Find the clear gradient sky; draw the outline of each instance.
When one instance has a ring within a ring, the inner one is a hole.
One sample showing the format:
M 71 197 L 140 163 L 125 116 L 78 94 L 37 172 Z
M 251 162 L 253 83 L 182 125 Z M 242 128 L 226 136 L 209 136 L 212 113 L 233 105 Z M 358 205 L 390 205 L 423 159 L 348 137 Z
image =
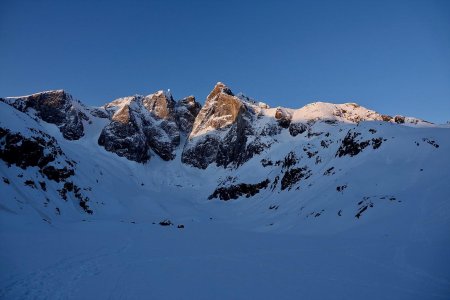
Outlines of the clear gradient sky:
M 96 1 L 0 0 L 0 96 L 14 96 L 52 89 L 65 89 L 87 104 L 100 105 L 119 97 L 135 94 L 148 94 L 160 89 L 171 89 L 176 99 L 193 93 L 201 103 L 217 81 L 223 81 L 235 92 L 243 92 L 249 96 L 274 106 L 300 107 L 313 101 L 354 102 L 386 114 L 402 114 L 439 122 L 450 120 L 450 1 L 416 0 L 400 1 L 243 1 L 146 1 L 120 0 Z

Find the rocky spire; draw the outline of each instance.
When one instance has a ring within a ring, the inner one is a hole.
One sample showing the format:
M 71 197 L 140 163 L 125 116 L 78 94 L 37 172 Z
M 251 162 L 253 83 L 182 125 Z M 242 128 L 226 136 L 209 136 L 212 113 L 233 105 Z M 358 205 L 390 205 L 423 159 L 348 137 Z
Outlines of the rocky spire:
M 230 89 L 224 84 L 219 81 L 208 96 L 204 106 L 198 114 L 195 120 L 192 131 L 183 150 L 182 157 L 183 162 L 199 168 L 205 168 L 210 164 L 215 162 L 219 166 L 226 166 L 230 164 L 234 164 L 239 165 L 245 161 L 248 153 L 247 148 L 247 136 L 252 133 L 252 128 L 251 121 L 253 117 L 252 113 L 242 101 L 232 93 Z
M 174 114 L 175 102 L 172 97 L 172 96 L 169 92 L 165 92 L 161 90 L 156 93 L 144 97 L 142 101 L 145 108 L 155 116 L 156 118 L 168 120 L 174 120 Z
M 208 96 L 206 100 L 207 102 L 213 99 L 220 93 L 222 93 L 230 96 L 234 96 L 234 95 L 230 89 L 230 88 L 225 85 L 224 83 L 220 82 L 218 82 Z
M 204 134 L 211 130 L 217 130 L 228 126 L 236 122 L 239 115 L 245 111 L 245 106 L 241 100 L 235 96 L 225 84 L 218 82 L 207 98 L 204 107 L 200 110 L 194 123 L 192 131 L 189 138 L 191 139 L 196 136 Z

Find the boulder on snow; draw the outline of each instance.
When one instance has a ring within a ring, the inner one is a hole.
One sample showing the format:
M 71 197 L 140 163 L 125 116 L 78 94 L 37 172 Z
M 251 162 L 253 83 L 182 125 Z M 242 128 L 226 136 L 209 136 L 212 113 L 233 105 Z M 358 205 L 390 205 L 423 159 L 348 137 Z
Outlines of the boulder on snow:
M 159 225 L 164 226 L 170 226 L 174 224 L 168 219 L 166 219 L 161 221 L 160 220 Z

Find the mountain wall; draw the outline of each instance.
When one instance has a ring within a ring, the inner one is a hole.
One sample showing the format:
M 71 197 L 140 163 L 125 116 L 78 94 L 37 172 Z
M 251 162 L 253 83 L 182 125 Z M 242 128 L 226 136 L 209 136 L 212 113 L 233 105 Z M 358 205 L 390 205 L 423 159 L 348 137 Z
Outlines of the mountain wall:
M 450 165 L 450 128 L 445 125 L 437 125 L 415 118 L 383 115 L 354 103 L 338 104 L 316 102 L 297 109 L 269 106 L 241 94 L 235 94 L 224 83 L 217 83 L 202 106 L 191 96 L 176 101 L 169 92 L 161 91 L 146 96 L 136 95 L 117 99 L 100 107 L 88 107 L 64 91 L 49 91 L 21 97 L 0 98 L 0 160 L 2 200 L 2 213 L 37 216 L 49 222 L 61 220 L 98 217 L 104 215 L 143 217 L 150 215 L 173 216 L 182 207 L 207 207 L 207 213 L 243 223 L 250 222 L 264 228 L 284 224 L 280 228 L 296 226 L 335 226 L 339 228 L 393 214 L 405 217 L 426 201 L 436 201 L 441 205 L 450 192 L 448 183 L 450 172 L 446 166 Z M 224 203 L 220 207 L 209 203 Z

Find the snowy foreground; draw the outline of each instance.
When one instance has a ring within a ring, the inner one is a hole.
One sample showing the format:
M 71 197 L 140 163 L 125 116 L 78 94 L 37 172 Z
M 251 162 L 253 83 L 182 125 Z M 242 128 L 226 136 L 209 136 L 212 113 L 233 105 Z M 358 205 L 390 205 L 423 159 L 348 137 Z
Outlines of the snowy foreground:
M 398 224 L 393 229 L 389 226 L 367 227 L 331 235 L 313 235 L 261 233 L 238 230 L 213 219 L 185 222 L 185 229 L 178 229 L 174 226 L 164 227 L 157 224 L 108 221 L 82 222 L 52 226 L 45 223 L 30 223 L 26 228 L 15 226 L 13 218 L 2 218 L 0 263 L 1 267 L 0 299 L 448 299 L 450 292 L 450 264 L 448 258 L 450 251 L 450 236 L 434 231 L 415 239 L 419 229 Z

